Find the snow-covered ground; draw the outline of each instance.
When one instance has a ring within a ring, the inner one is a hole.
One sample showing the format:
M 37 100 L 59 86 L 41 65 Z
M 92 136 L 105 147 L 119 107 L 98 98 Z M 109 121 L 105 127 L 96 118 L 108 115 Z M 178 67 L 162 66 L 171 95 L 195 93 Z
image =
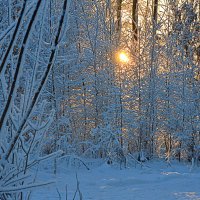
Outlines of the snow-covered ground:
M 93 167 L 91 170 L 81 169 L 78 170 L 65 168 L 63 163 L 59 168 L 59 173 L 55 176 L 49 168 L 39 170 L 38 180 L 51 180 L 55 179 L 56 183 L 45 187 L 36 189 L 32 194 L 32 200 L 54 200 L 59 199 L 66 200 L 66 184 L 67 186 L 67 200 L 72 200 L 76 190 L 76 172 L 80 183 L 80 189 L 84 200 L 177 200 L 200 200 L 200 168 L 195 168 L 191 171 L 189 166 L 185 164 L 174 163 L 170 166 L 163 162 L 154 161 L 146 163 L 147 167 L 142 167 L 138 166 L 120 170 L 118 166 L 112 166 L 105 164 L 97 167 Z M 77 200 L 79 199 L 77 195 Z

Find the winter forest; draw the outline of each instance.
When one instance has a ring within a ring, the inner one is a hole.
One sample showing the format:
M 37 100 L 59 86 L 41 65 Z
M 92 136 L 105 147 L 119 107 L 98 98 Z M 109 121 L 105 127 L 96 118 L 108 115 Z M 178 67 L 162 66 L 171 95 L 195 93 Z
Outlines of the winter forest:
M 200 0 L 0 0 L 0 200 L 46 200 L 50 199 L 77 200 L 135 200 L 150 199 L 154 200 L 177 199 L 200 200 L 199 182 L 200 178 Z M 151 189 L 153 184 L 158 186 L 159 195 L 155 196 Z M 184 180 L 190 180 L 189 186 L 181 187 Z M 142 191 L 150 188 L 147 197 Z M 165 188 L 171 184 L 169 191 Z M 162 189 L 158 182 L 162 182 Z M 173 182 L 177 188 L 173 187 Z M 104 174 L 107 178 L 103 179 Z

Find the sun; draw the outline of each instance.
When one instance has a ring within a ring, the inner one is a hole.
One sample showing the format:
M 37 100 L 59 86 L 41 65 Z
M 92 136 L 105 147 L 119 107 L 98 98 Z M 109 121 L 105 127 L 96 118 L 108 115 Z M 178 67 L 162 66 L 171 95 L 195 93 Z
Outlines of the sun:
M 121 51 L 120 53 L 119 51 L 118 57 L 120 62 L 124 63 L 128 63 L 129 62 L 129 58 L 127 54 L 123 51 Z

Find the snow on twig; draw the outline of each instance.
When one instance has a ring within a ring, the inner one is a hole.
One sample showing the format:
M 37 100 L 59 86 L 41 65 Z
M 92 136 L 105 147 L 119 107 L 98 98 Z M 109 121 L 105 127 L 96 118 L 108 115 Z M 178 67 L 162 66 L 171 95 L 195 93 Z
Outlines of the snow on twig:
M 53 182 L 41 183 L 33 184 L 21 186 L 15 187 L 8 187 L 4 188 L 0 187 L 0 194 L 3 193 L 13 192 L 25 190 L 39 187 L 42 187 L 52 184 L 56 183 L 52 181 Z

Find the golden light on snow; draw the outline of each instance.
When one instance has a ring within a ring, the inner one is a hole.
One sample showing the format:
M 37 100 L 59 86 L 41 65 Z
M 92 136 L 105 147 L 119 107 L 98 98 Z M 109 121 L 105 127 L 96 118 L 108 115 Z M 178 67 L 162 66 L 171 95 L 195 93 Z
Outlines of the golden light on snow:
M 118 53 L 118 58 L 120 62 L 124 63 L 128 63 L 129 62 L 129 58 L 127 53 L 123 51 L 122 51 Z

